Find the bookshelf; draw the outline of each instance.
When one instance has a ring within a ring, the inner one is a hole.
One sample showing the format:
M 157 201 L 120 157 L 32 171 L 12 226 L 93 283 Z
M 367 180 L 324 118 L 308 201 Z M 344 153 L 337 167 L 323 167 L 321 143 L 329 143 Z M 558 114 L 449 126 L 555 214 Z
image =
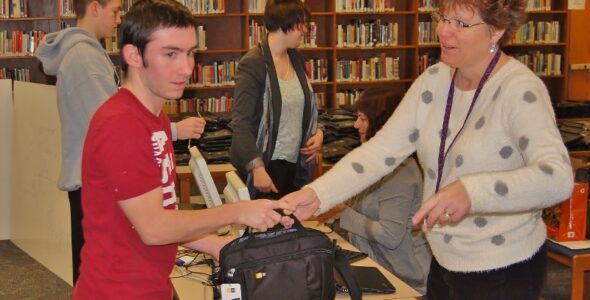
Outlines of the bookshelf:
M 323 106 L 332 107 L 349 104 L 359 92 L 372 86 L 385 85 L 403 94 L 427 66 L 436 62 L 440 52 L 430 15 L 433 9 L 432 0 L 416 0 L 412 1 L 392 0 L 372 1 L 376 6 L 371 8 L 345 7 L 354 1 L 334 0 L 305 0 L 312 13 L 312 27 L 304 45 L 300 48 L 308 62 L 308 69 L 313 78 L 312 85 Z M 233 77 L 237 63 L 261 34 L 262 14 L 265 0 L 183 0 L 195 13 L 202 31 L 199 38 L 202 42 L 197 55 L 195 73 L 182 97 L 184 101 L 174 100 L 166 105 L 166 110 L 172 114 L 185 110 L 190 112 L 196 110 L 195 105 L 199 104 L 199 110 L 231 110 L 231 98 L 234 85 Z M 538 73 L 548 87 L 554 102 L 564 101 L 567 96 L 567 78 L 569 29 L 567 0 L 531 0 L 531 4 L 542 3 L 543 7 L 532 7 L 528 17 L 533 27 L 544 28 L 546 24 L 557 24 L 555 40 L 516 40 L 502 49 L 509 54 L 520 57 L 534 69 L 538 66 Z M 13 18 L 0 18 L 1 31 L 9 33 L 18 30 L 52 32 L 74 22 L 74 18 L 70 15 L 60 13 L 67 0 L 35 0 L 33 5 L 28 5 L 27 17 Z M 44 75 L 38 61 L 28 53 L 15 55 L 0 52 L 0 68 L 29 68 L 31 81 L 52 84 L 56 79 Z M 376 39 L 380 43 L 373 43 L 361 37 L 369 33 L 377 34 Z M 559 71 L 544 71 L 550 60 L 551 66 Z M 207 9 L 204 3 L 215 3 L 215 9 Z M 115 52 L 111 57 L 116 63 L 119 58 Z M 125 0 L 122 5 L 127 6 L 133 1 Z M 551 61 L 555 56 L 560 57 L 560 62 Z
M 528 20 L 515 35 L 513 39 L 504 48 L 505 52 L 512 55 L 530 67 L 545 83 L 550 93 L 553 102 L 560 102 L 566 100 L 568 96 L 567 86 L 568 74 L 567 70 L 569 53 L 568 49 L 569 39 L 569 13 L 567 9 L 568 1 L 530 0 L 528 10 Z

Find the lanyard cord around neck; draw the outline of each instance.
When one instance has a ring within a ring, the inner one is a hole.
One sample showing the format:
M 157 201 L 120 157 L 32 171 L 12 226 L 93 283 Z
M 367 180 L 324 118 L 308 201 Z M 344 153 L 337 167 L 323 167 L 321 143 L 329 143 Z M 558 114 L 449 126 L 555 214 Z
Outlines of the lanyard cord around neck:
M 448 133 L 448 127 L 454 95 L 455 85 L 454 85 L 458 68 L 454 73 L 450 85 L 441 132 L 440 139 L 441 137 L 438 159 L 438 172 L 435 193 L 439 191 L 446 156 L 464 127 L 470 115 L 478 97 L 484 85 L 491 74 L 501 55 L 501 51 L 497 51 L 487 67 L 478 85 L 463 124 L 451 142 L 448 149 L 445 152 L 445 143 Z

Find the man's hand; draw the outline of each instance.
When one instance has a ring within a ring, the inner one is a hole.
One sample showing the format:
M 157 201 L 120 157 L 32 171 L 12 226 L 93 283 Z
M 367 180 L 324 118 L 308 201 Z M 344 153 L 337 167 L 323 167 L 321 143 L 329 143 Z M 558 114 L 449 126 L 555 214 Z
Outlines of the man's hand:
M 436 225 L 443 226 L 449 224 L 459 223 L 469 212 L 471 208 L 471 201 L 465 188 L 461 182 L 458 180 L 445 187 L 425 201 L 421 207 L 416 213 L 412 219 L 413 225 L 418 225 L 424 220 L 425 224 L 429 229 Z
M 305 147 L 300 149 L 300 153 L 308 156 L 306 159 L 307 164 L 308 163 L 315 159 L 321 149 L 323 142 L 323 131 L 320 129 L 318 129 L 315 135 L 311 136 L 307 142 Z
M 293 206 L 294 206 L 295 210 L 288 210 L 284 212 L 288 214 L 294 213 L 297 218 L 302 221 L 309 219 L 320 207 L 320 203 L 319 199 L 314 191 L 311 188 L 305 187 L 300 190 L 286 195 L 281 199 Z
M 196 139 L 200 138 L 204 131 L 205 126 L 206 122 L 203 118 L 195 117 L 188 117 L 176 123 L 177 135 L 177 139 L 179 140 L 192 139 Z
M 275 210 L 291 211 L 295 210 L 295 206 L 282 200 L 270 200 L 260 199 L 258 200 L 241 201 L 235 204 L 239 206 L 240 215 L 238 219 L 238 223 L 249 226 L 259 231 L 265 231 L 280 222 L 288 227 L 293 223 L 292 219 L 288 216 L 283 216 Z
M 278 189 L 275 186 L 272 180 L 266 170 L 264 166 L 260 166 L 252 169 L 253 181 L 254 187 L 259 191 L 263 193 L 269 193 L 271 192 L 278 193 Z

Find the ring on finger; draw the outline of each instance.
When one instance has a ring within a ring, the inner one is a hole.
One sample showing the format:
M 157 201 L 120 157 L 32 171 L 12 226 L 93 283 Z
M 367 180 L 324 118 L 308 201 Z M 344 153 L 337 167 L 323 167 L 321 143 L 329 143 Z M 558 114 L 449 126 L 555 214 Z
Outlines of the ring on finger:
M 450 221 L 451 219 L 451 214 L 449 214 L 449 213 L 445 211 L 443 215 L 444 215 L 444 221 Z

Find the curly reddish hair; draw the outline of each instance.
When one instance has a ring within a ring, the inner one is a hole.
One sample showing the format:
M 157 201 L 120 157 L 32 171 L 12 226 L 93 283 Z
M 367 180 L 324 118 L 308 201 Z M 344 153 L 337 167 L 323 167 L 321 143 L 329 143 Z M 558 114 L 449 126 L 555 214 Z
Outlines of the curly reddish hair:
M 502 45 L 509 41 L 513 35 L 526 20 L 527 16 L 525 9 L 527 4 L 525 0 L 435 0 L 437 5 L 441 11 L 447 11 L 456 7 L 466 8 L 478 14 L 486 24 L 505 31 L 498 44 Z

